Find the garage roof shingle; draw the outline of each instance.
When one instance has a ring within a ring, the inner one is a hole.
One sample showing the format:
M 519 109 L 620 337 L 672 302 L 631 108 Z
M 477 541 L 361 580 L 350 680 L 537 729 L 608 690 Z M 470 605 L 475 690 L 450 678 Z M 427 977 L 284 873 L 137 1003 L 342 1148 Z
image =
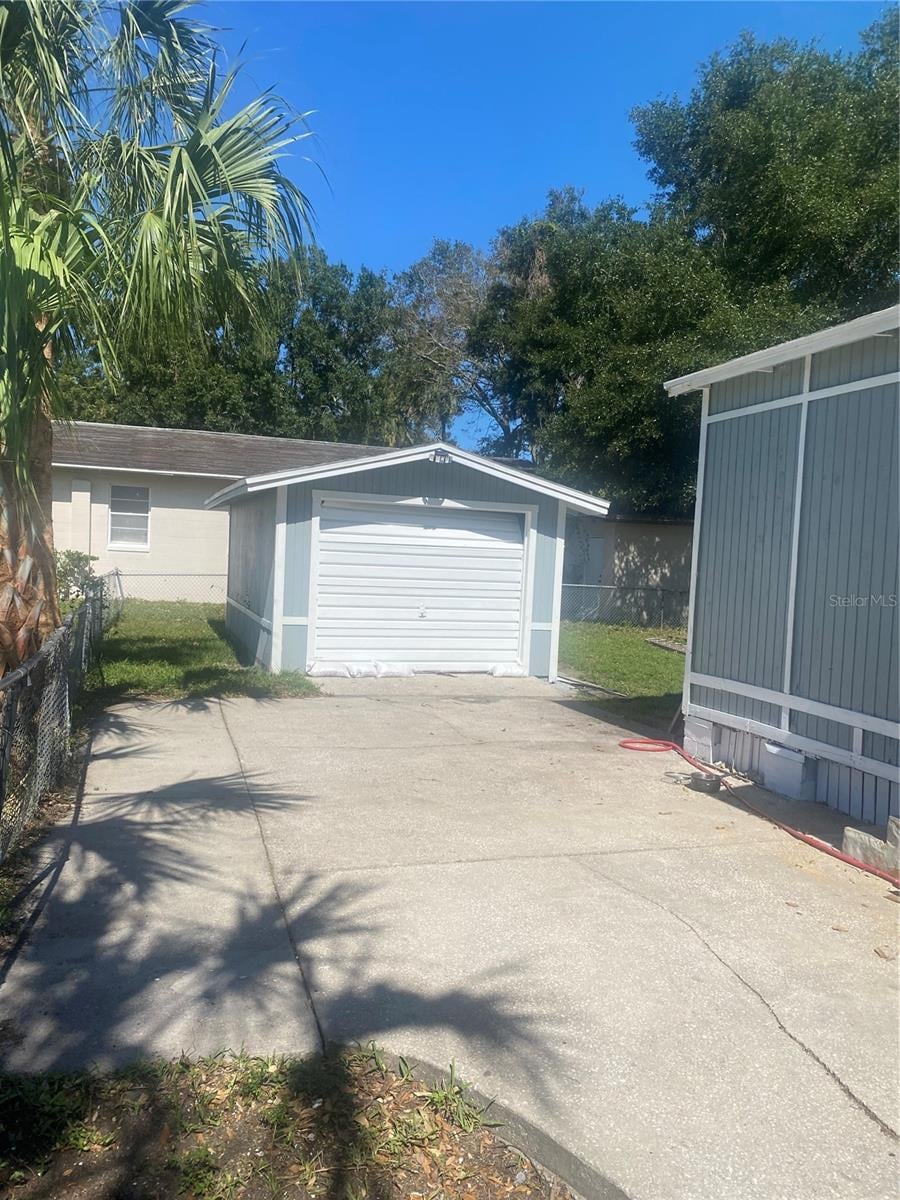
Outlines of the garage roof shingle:
M 389 451 L 388 447 L 181 429 L 173 429 L 87 422 L 54 422 L 53 464 L 61 466 L 96 467 L 194 474 L 236 479 L 282 469 L 299 469 L 364 457 L 376 457 Z

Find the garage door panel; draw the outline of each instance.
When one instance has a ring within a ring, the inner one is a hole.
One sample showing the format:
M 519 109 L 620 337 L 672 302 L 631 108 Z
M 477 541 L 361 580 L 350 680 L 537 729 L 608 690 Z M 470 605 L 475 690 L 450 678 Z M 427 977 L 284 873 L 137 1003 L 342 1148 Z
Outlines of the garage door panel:
M 493 558 L 515 560 L 520 552 L 518 547 L 507 542 L 487 541 L 480 546 L 468 541 L 457 542 L 454 546 L 440 546 L 428 541 L 415 542 L 411 538 L 392 542 L 380 542 L 367 546 L 363 540 L 352 545 L 342 541 L 319 541 L 319 551 L 323 558 L 337 555 L 348 556 L 350 560 L 361 557 L 366 559 L 391 558 L 398 554 L 416 554 L 423 559 L 446 558 L 450 554 L 480 558 L 488 550 Z
M 374 507 L 356 510 L 345 510 L 337 514 L 329 502 L 320 512 L 320 536 L 326 537 L 333 533 L 355 537 L 371 537 L 381 540 L 406 534 L 420 538 L 422 530 L 427 530 L 442 538 L 461 538 L 465 540 L 483 540 L 487 538 L 510 541 L 521 540 L 522 518 L 520 514 L 494 513 L 478 510 L 407 507 L 396 505 L 385 508 Z
M 320 568 L 331 566 L 340 572 L 340 578 L 351 584 L 372 581 L 392 582 L 407 585 L 426 581 L 428 573 L 421 566 L 397 564 L 334 564 L 320 563 Z M 485 567 L 459 568 L 447 566 L 435 573 L 437 580 L 449 585 L 455 581 L 477 583 L 481 582 L 518 585 L 522 569 L 489 566 Z
M 479 619 L 491 622 L 511 622 L 518 625 L 518 600 L 501 600 L 492 603 L 490 612 L 482 612 L 482 601 L 473 599 L 469 601 L 468 607 L 457 600 L 443 604 L 429 600 L 425 605 L 404 599 L 391 606 L 382 596 L 375 596 L 366 604 L 319 604 L 317 622 L 320 629 L 330 622 L 360 620 L 364 609 L 366 620 L 419 620 L 421 608 L 425 606 L 427 620 L 451 620 L 460 624 L 469 624 L 472 620 L 473 610 L 480 614 Z
M 479 624 L 479 635 L 472 634 L 471 622 L 429 620 L 421 622 L 411 618 L 405 621 L 367 621 L 359 630 L 359 636 L 368 636 L 379 639 L 405 637 L 413 638 L 432 637 L 437 631 L 444 637 L 482 637 L 486 639 L 503 637 L 518 638 L 518 621 L 490 621 Z M 319 620 L 317 627 L 322 639 L 326 637 L 355 636 L 346 621 L 325 621 Z
M 361 552 L 345 552 L 337 550 L 322 550 L 319 563 L 338 568 L 347 566 L 353 574 L 360 568 L 366 571 L 391 571 L 398 570 L 442 575 L 449 570 L 482 570 L 484 566 L 484 555 L 466 552 L 455 554 L 419 553 L 407 546 L 389 555 L 366 555 Z M 491 554 L 491 567 L 498 572 L 508 571 L 518 576 L 521 569 L 521 557 L 504 552 Z
M 433 657 L 433 635 L 424 633 L 417 636 L 409 632 L 378 632 L 374 634 L 369 630 L 362 630 L 357 634 L 342 632 L 322 635 L 320 647 L 324 653 L 325 649 L 348 646 L 365 653 L 366 658 L 378 658 L 379 654 L 372 655 L 370 651 L 374 643 L 379 653 L 394 650 L 430 649 Z M 454 634 L 441 633 L 440 648 L 445 654 L 455 650 L 492 651 L 500 648 L 507 653 L 515 653 L 518 648 L 518 641 L 515 635 L 505 637 L 486 632 L 475 636 L 465 632 Z
M 437 654 L 433 648 L 403 647 L 402 656 L 393 654 L 389 647 L 383 652 L 372 654 L 365 652 L 352 657 L 341 649 L 329 651 L 323 649 L 317 656 L 316 661 L 323 664 L 358 664 L 380 663 L 408 665 L 420 670 L 444 670 L 459 664 L 466 664 L 473 669 L 485 671 L 496 665 L 519 664 L 518 649 L 506 652 L 491 650 L 489 659 L 484 648 L 467 648 L 443 649 Z
M 491 580 L 455 580 L 451 588 L 441 577 L 430 578 L 423 576 L 416 581 L 417 594 L 454 597 L 475 596 L 512 596 L 518 599 L 520 592 L 518 581 L 513 579 Z M 388 577 L 368 578 L 342 576 L 319 582 L 319 596 L 336 597 L 356 597 L 366 594 L 395 596 L 401 599 L 409 597 L 411 593 L 400 591 L 396 588 L 397 580 Z
M 320 521 L 320 539 L 324 542 L 338 542 L 350 544 L 385 546 L 400 542 L 426 545 L 435 544 L 443 546 L 493 544 L 497 546 L 515 546 L 517 537 L 521 541 L 521 529 L 518 524 L 496 523 L 476 530 L 448 527 L 441 524 L 423 525 L 400 524 L 339 526 L 328 522 Z
M 520 661 L 521 609 L 524 580 L 524 520 L 520 514 L 477 510 L 387 506 L 328 505 L 321 509 L 318 545 L 314 659 L 321 663 L 404 663 L 421 670 L 463 666 L 467 669 L 486 669 Z

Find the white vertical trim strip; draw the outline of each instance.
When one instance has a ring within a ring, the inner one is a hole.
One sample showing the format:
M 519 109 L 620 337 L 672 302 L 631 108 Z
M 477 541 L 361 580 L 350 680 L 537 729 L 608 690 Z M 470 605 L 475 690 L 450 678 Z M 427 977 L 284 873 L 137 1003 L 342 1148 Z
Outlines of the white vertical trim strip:
M 860 726 L 853 729 L 852 738 L 852 753 L 860 758 L 863 754 L 863 741 L 864 731 Z
M 688 624 L 682 699 L 682 710 L 686 715 L 690 697 L 693 637 L 701 520 L 706 451 L 709 426 L 709 387 L 705 387 L 702 392 L 701 421 L 694 517 L 693 522 Z
M 793 507 L 788 583 L 788 595 L 785 637 L 785 655 L 782 690 L 786 693 L 791 693 L 791 685 L 796 598 L 800 528 L 802 504 L 806 436 L 809 405 L 812 354 L 807 354 L 804 359 L 803 380 L 804 397 L 801 403 L 796 464 L 796 472 Z M 790 707 L 784 706 L 781 711 L 781 728 L 788 731 L 790 723 Z
M 323 492 L 313 490 L 311 496 L 309 554 L 309 588 L 307 613 L 308 617 L 307 650 L 307 668 L 311 667 L 315 660 L 316 650 L 316 618 L 318 587 L 318 571 L 320 516 L 323 500 Z
M 523 548 L 524 560 L 523 591 L 520 618 L 520 660 L 522 668 L 526 675 L 530 674 L 532 630 L 534 577 L 536 549 L 536 524 L 537 510 L 530 508 L 523 513 Z
M 554 563 L 552 620 L 549 670 L 548 675 L 550 683 L 558 680 L 558 669 L 563 571 L 564 563 L 567 506 L 560 500 L 558 506 Z
M 286 542 L 286 525 L 287 491 L 286 485 L 276 489 L 275 539 L 274 546 L 272 630 L 271 669 L 272 673 L 280 673 L 282 667 L 283 645 Z

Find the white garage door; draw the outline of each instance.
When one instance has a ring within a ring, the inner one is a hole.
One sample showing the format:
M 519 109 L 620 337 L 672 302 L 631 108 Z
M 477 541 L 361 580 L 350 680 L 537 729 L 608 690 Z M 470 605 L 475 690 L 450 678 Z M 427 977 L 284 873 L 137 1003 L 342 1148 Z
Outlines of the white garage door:
M 313 659 L 318 664 L 403 664 L 418 670 L 488 670 L 496 666 L 519 664 L 524 557 L 523 514 L 409 505 L 362 505 L 349 501 L 323 501 L 320 510 Z

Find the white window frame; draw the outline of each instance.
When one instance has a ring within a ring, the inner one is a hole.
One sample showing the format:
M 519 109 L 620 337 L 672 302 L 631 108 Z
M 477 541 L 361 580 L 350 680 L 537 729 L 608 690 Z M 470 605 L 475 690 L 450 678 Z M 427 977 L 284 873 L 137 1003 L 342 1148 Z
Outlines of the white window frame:
M 149 553 L 151 542 L 152 498 L 150 485 L 137 484 L 110 484 L 107 519 L 107 550 L 145 553 Z M 147 538 L 146 543 L 133 543 L 114 541 L 112 536 L 113 500 L 112 492 L 115 487 L 141 488 L 147 492 Z

